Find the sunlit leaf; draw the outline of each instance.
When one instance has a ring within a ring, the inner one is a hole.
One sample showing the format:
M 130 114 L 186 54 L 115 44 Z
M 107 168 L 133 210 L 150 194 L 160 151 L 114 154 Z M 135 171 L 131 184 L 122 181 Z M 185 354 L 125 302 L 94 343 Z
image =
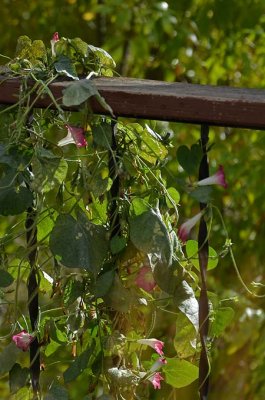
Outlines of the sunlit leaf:
M 179 357 L 184 358 L 190 357 L 194 355 L 196 351 L 196 347 L 197 339 L 198 335 L 194 326 L 188 318 L 183 313 L 179 313 L 176 318 L 176 333 L 174 339 L 174 346 L 176 350 Z
M 200 270 L 198 254 L 198 242 L 194 240 L 188 240 L 186 244 L 186 250 L 187 256 L 191 262 L 197 270 Z M 218 265 L 218 260 L 219 262 L 218 256 L 216 252 L 213 248 L 209 246 L 209 256 L 207 269 L 210 270 L 214 268 Z
M 178 205 L 178 204 L 180 200 L 180 195 L 178 191 L 173 187 L 167 188 L 168 196 L 166 196 L 166 203 L 169 208 L 173 208 Z M 173 205 L 172 203 L 173 200 Z
M 147 254 L 152 253 L 156 254 L 166 260 L 167 264 L 171 264 L 172 250 L 170 238 L 166 226 L 162 220 L 160 215 L 151 209 L 137 216 L 130 218 L 130 238 L 136 248 L 143 252 Z
M 198 378 L 199 370 L 197 366 L 185 360 L 174 358 L 167 358 L 167 364 L 164 366 L 163 371 L 165 374 L 166 382 L 175 388 L 179 388 L 184 387 L 190 384 Z
M 43 149 L 38 152 L 32 162 L 32 166 L 34 178 L 31 184 L 33 189 L 40 193 L 46 193 L 52 190 L 60 185 L 65 179 L 67 174 L 68 166 L 67 162 L 63 158 L 55 157 L 53 153 L 45 149 Z
M 210 335 L 218 337 L 225 329 L 225 328 L 229 326 L 233 319 L 235 314 L 234 310 L 230 307 L 221 307 L 214 311 L 214 316 L 210 329 Z
M 103 65 L 108 66 L 112 68 L 116 68 L 116 64 L 112 57 L 111 57 L 109 53 L 107 53 L 104 49 L 96 47 L 92 45 L 88 45 L 88 49 L 96 56 Z
M 193 325 L 196 331 L 198 331 L 199 325 L 199 308 L 197 299 L 195 297 L 194 293 L 192 289 L 185 280 L 179 282 L 176 289 L 174 296 L 174 301 L 177 306 L 181 312 L 183 312 Z

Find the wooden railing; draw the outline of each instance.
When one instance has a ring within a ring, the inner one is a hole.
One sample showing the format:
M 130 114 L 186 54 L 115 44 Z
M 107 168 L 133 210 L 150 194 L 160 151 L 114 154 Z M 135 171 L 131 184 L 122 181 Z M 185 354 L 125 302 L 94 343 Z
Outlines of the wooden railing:
M 159 81 L 143 80 L 128 78 L 100 78 L 92 79 L 100 93 L 111 107 L 115 116 L 119 116 L 191 123 L 257 129 L 265 129 L 265 89 L 250 89 L 200 85 L 184 83 L 168 83 Z M 17 102 L 20 84 L 20 80 L 15 78 L 9 79 L 0 75 L 0 104 L 12 104 Z M 73 81 L 56 81 L 49 86 L 52 93 L 59 102 L 62 97 L 62 90 Z M 52 105 L 49 95 L 44 95 L 36 101 L 35 107 L 46 107 Z M 92 108 L 95 113 L 101 113 L 105 112 L 95 100 L 91 101 Z
M 201 124 L 201 133 L 200 140 L 203 155 L 200 166 L 198 176 L 199 180 L 209 177 L 209 169 L 207 153 L 208 134 L 210 125 L 258 129 L 265 129 L 265 90 L 207 86 L 182 83 L 169 83 L 157 81 L 122 78 L 93 78 L 93 83 L 112 109 L 115 117 L 128 117 Z M 209 311 L 206 276 L 208 260 L 208 239 L 207 226 L 203 216 L 200 222 L 198 238 L 199 248 L 199 259 L 201 278 L 201 291 L 199 301 L 199 318 L 201 349 L 199 368 L 199 388 L 201 400 L 207 399 L 209 375 L 210 371 L 207 352 L 207 343 L 209 319 Z M 18 101 L 21 84 L 19 79 L 0 76 L 0 105 L 14 104 Z M 49 89 L 56 100 L 64 109 L 62 102 L 63 90 L 73 81 L 57 81 L 49 84 Z M 50 95 L 44 92 L 40 98 L 32 94 L 33 106 L 39 108 L 55 107 Z M 93 112 L 103 114 L 107 113 L 98 102 L 92 99 L 90 103 Z M 201 211 L 208 205 L 200 203 Z M 68 108 L 73 111 L 77 108 Z

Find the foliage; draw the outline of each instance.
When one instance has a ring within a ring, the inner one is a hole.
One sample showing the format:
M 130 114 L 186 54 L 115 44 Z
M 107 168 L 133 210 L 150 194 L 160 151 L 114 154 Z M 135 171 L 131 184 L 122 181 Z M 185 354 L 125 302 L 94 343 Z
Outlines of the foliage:
M 198 279 L 191 266 L 199 267 L 193 259 L 198 253 L 198 242 L 188 241 L 186 259 L 176 234 L 179 195 L 175 187 L 168 187 L 164 172 L 170 143 L 166 144 L 161 134 L 157 134 L 149 125 L 96 116 L 89 112 L 89 100 L 92 95 L 105 104 L 90 79 L 80 80 L 75 72 L 82 66 L 82 73 L 109 74 L 115 63 L 105 51 L 85 44 L 81 39 L 59 39 L 52 43 L 52 54 L 38 41 L 32 41 L 25 36 L 19 39 L 15 58 L 8 63 L 11 75 L 20 76 L 23 88 L 23 96 L 14 107 L 6 107 L 2 112 L 8 117 L 3 128 L 9 132 L 11 136 L 2 138 L 1 157 L 1 181 L 5 188 L 2 192 L 3 200 L 0 204 L 0 215 L 17 217 L 8 224 L 1 244 L 4 261 L 2 285 L 8 311 L 12 316 L 12 332 L 22 326 L 24 330 L 16 335 L 20 347 L 24 352 L 37 341 L 43 364 L 51 364 L 45 382 L 40 389 L 40 393 L 68 399 L 68 392 L 59 385 L 68 385 L 84 374 L 88 377 L 88 392 L 97 398 L 99 392 L 119 398 L 149 397 L 150 386 L 145 383 L 154 376 L 152 361 L 144 356 L 137 340 L 159 332 L 173 356 L 161 365 L 167 384 L 175 388 L 186 386 L 198 378 L 198 368 L 192 359 L 200 350 L 198 338 L 198 303 L 195 293 L 198 289 Z M 83 130 L 72 125 L 77 116 L 65 110 L 52 98 L 55 110 L 37 110 L 26 100 L 32 92 L 31 79 L 35 82 L 34 89 L 40 96 L 50 82 L 59 74 L 76 80 L 64 90 L 63 106 L 79 106 L 78 117 Z M 174 348 L 170 350 L 170 337 L 158 328 L 155 318 L 157 311 L 170 312 L 174 309 L 177 317 L 186 316 L 186 327 L 193 335 L 181 339 L 181 347 L 176 334 Z M 12 393 L 20 392 L 28 384 L 29 372 L 17 362 L 16 353 L 2 372 L 10 371 L 10 387 Z M 49 381 L 53 362 L 69 344 L 72 348 L 73 359 L 60 375 L 58 382 Z M 156 288 L 146 289 L 144 283 L 137 285 L 140 269 L 148 267 L 154 276 Z M 187 158 L 183 167 L 194 174 L 201 156 L 198 144 L 190 150 L 199 156 Z M 28 303 L 31 328 L 25 311 L 20 309 L 20 286 L 28 285 L 29 297 Z M 58 139 L 67 125 L 68 135 L 85 135 L 86 140 L 76 141 L 72 138 L 73 145 Z M 218 328 L 212 330 L 217 337 L 226 326 L 223 314 L 218 311 Z M 43 306 L 33 314 L 31 302 L 37 291 Z M 21 244 L 16 243 L 16 236 L 26 239 L 20 253 L 17 257 Z M 40 396 L 38 387 L 34 388 L 34 370 L 30 368 L 35 396 Z M 212 249 L 209 256 L 215 259 L 209 267 L 216 266 L 217 253 Z M 9 300 L 9 291 L 14 292 L 15 302 Z M 63 57 L 65 68 L 58 67 Z M 23 337 L 30 337 L 30 341 L 23 343 Z M 186 354 L 181 348 L 190 348 Z M 92 51 L 94 59 L 92 64 L 90 57 Z M 0 356 L 5 357 L 6 348 Z M 18 257 L 18 266 L 13 266 Z
M 2 261 L 3 275 L 0 279 L 0 286 L 3 293 L 2 335 L 6 334 L 13 315 L 14 289 L 17 294 L 16 306 L 19 323 L 26 327 L 22 316 L 27 315 L 25 289 L 29 267 L 23 225 L 27 213 L 21 214 L 32 202 L 32 191 L 45 200 L 38 216 L 38 239 L 40 246 L 41 321 L 39 337 L 45 339 L 41 349 L 46 368 L 43 374 L 44 391 L 48 388 L 47 398 L 67 398 L 61 374 L 70 366 L 72 336 L 63 336 L 68 317 L 74 325 L 84 321 L 83 314 L 96 312 L 78 307 L 80 294 L 91 289 L 101 308 L 100 320 L 107 318 L 102 301 L 107 305 L 111 298 L 117 307 L 121 306 L 120 298 L 109 286 L 127 289 L 127 269 L 122 270 L 121 281 L 114 280 L 114 272 L 110 265 L 92 282 L 90 278 L 83 282 L 87 270 L 71 269 L 61 266 L 60 254 L 55 257 L 50 251 L 49 237 L 59 215 L 67 215 L 77 222 L 79 213 L 84 211 L 92 224 L 105 226 L 109 233 L 109 198 L 112 179 L 109 175 L 108 150 L 111 143 L 111 119 L 89 118 L 83 109 L 79 114 L 34 110 L 34 122 L 30 139 L 25 127 L 28 115 L 23 116 L 25 109 L 21 107 L 17 127 L 15 114 L 6 112 L 1 114 L 1 188 L 0 203 L 3 211 L 1 233 L 4 238 Z M 16 8 L 7 0 L 2 5 L 2 23 L 1 52 L 12 57 L 18 35 L 27 33 L 46 42 L 57 29 L 64 36 L 80 36 L 96 46 L 102 46 L 111 53 L 117 62 L 117 71 L 130 76 L 207 84 L 225 84 L 237 86 L 264 87 L 263 61 L 264 19 L 262 2 L 191 0 L 160 2 L 85 1 L 29 2 L 16 2 Z M 212 330 L 213 337 L 227 326 L 226 335 L 214 342 L 213 375 L 210 398 L 230 399 L 243 398 L 264 399 L 263 333 L 264 329 L 263 302 L 244 294 L 232 271 L 231 262 L 223 257 L 229 248 L 223 245 L 224 230 L 214 211 L 214 219 L 209 218 L 212 227 L 211 244 L 222 259 L 214 270 L 209 272 L 209 285 L 216 323 Z M 218 162 L 225 166 L 230 188 L 222 197 L 216 190 L 202 194 L 218 202 L 224 216 L 243 277 L 247 281 L 263 281 L 264 193 L 263 176 L 264 138 L 262 133 L 219 128 L 211 131 L 211 141 L 217 144 L 211 149 L 212 170 Z M 172 297 L 171 284 L 174 288 L 180 275 L 174 276 L 174 271 L 161 269 L 154 272 L 159 285 L 150 295 L 136 288 L 139 297 L 148 299 L 148 308 L 141 302 L 141 315 L 146 324 L 140 333 L 147 335 L 151 317 L 157 316 L 153 334 L 163 339 L 168 336 L 166 355 L 191 360 L 196 360 L 196 330 L 183 313 L 173 316 L 165 311 L 176 312 L 176 306 L 161 299 L 168 290 Z M 151 128 L 163 136 L 167 131 L 175 148 L 166 146 L 167 154 L 158 167 L 162 172 L 162 183 L 177 205 L 181 199 L 181 220 L 197 211 L 197 199 L 186 192 L 187 175 L 195 174 L 198 164 L 189 166 L 193 171 L 182 172 L 183 158 L 175 156 L 180 144 L 191 150 L 198 138 L 198 127 L 146 121 Z M 157 213 L 157 203 L 149 200 L 153 195 L 145 189 L 161 178 L 157 172 L 153 175 L 156 165 L 156 154 L 141 154 L 141 162 L 134 159 L 141 135 L 146 129 L 143 122 L 137 126 L 129 122 L 120 120 L 120 138 L 127 135 L 126 151 L 122 155 L 122 185 L 129 174 L 132 184 L 132 193 L 148 202 L 146 208 L 141 202 L 142 212 Z M 128 203 L 126 198 L 119 201 L 119 209 L 126 223 L 124 236 L 111 238 L 109 254 L 126 263 L 126 257 L 132 258 L 133 280 L 143 260 L 128 239 L 131 214 L 137 215 L 137 201 L 133 209 Z M 87 129 L 88 148 L 76 150 L 72 145 L 58 149 L 57 144 L 63 135 L 65 122 L 79 123 Z M 77 59 L 72 65 L 71 58 L 66 54 L 57 61 L 57 73 L 75 77 L 83 67 Z M 197 271 L 193 256 L 181 262 L 181 268 L 173 263 L 178 271 L 188 271 L 188 282 L 198 297 Z M 168 196 L 161 195 L 162 186 L 155 186 L 153 197 L 159 193 L 159 207 L 165 226 L 170 230 L 164 210 L 172 217 L 174 208 Z M 85 387 L 82 393 L 86 394 L 88 376 L 94 375 L 89 366 L 78 379 L 67 386 L 71 398 L 77 398 L 77 390 Z M 52 80 L 56 74 L 49 50 L 45 50 L 48 58 L 32 74 L 45 82 L 49 66 Z M 151 394 L 149 398 L 169 398 L 171 388 L 162 382 L 162 390 Z M 196 398 L 195 392 L 187 389 L 174 389 L 180 398 Z M 130 325 L 133 313 L 138 326 L 139 318 L 132 303 L 125 325 Z M 91 61 L 91 67 L 86 72 L 110 70 Z M 87 342 L 77 340 L 78 355 L 87 349 Z M 18 361 L 23 368 L 27 365 L 27 357 L 23 353 Z M 29 393 L 25 386 L 17 395 L 24 399 Z M 124 310 L 128 306 L 126 289 L 122 294 Z M 115 311 L 104 326 L 103 332 L 114 319 Z M 146 163 L 151 172 L 145 186 Z M 129 351 L 141 350 L 128 341 Z M 143 360 L 147 362 L 150 353 L 140 353 Z M 97 335 L 91 324 L 87 335 Z M 27 169 L 30 164 L 33 168 L 34 181 Z M 53 383 L 55 372 L 60 376 L 59 383 Z M 235 309 L 234 323 L 231 319 L 231 307 Z M 6 189 L 5 179 L 13 184 Z M 130 145 L 132 131 L 136 140 Z M 7 145 L 14 142 L 15 151 Z M 174 197 L 171 189 L 181 194 Z M 176 220 L 171 224 L 176 233 Z M 151 313 L 149 306 L 158 305 Z M 62 316 L 66 308 L 69 317 Z M 98 369 L 101 360 L 98 350 Z M 51 307 L 61 309 L 48 312 Z M 10 344 L 10 337 L 2 344 Z M 50 336 L 46 344 L 46 331 Z M 121 323 L 116 317 L 116 327 Z M 16 288 L 17 276 L 20 286 Z M 116 352 L 120 358 L 120 348 Z

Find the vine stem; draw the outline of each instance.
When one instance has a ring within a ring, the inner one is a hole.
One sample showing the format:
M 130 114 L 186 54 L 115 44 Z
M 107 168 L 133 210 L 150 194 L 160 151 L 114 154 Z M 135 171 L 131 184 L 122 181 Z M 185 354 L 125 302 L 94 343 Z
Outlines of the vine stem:
M 244 281 L 241 275 L 235 258 L 234 253 L 232 249 L 232 244 L 230 244 L 226 247 L 228 247 L 228 251 L 234 268 L 237 276 L 240 282 L 246 291 L 252 296 L 258 298 L 265 298 L 265 294 L 261 295 L 257 294 L 250 289 Z M 221 221 L 225 234 L 225 236 L 228 241 L 230 240 L 226 226 L 222 215 L 218 207 L 211 205 L 212 208 L 215 209 Z
M 117 154 L 118 150 L 116 139 L 116 135 L 115 134 L 117 121 L 112 121 L 111 127 L 112 129 L 112 144 L 109 150 L 109 175 L 112 180 L 112 185 L 110 191 L 110 195 L 111 195 L 109 211 L 110 220 L 111 238 L 119 234 L 120 232 L 120 221 L 118 209 L 118 203 L 117 199 L 119 198 L 120 184 L 120 180 L 118 172 L 118 168 L 117 163 L 118 163 L 119 155 Z
M 39 299 L 38 295 L 39 291 L 38 273 L 36 264 L 37 260 L 37 212 L 34 206 L 34 199 L 32 205 L 27 209 L 25 225 L 26 233 L 26 242 L 28 253 L 28 259 L 30 266 L 30 271 L 27 284 L 28 294 L 28 308 L 32 331 L 36 331 L 39 318 Z M 40 387 L 39 381 L 40 375 L 40 359 L 39 342 L 36 335 L 30 345 L 30 369 L 31 381 L 33 392 L 33 400 L 39 399 Z M 32 111 L 28 116 L 27 125 L 28 134 L 30 137 L 30 128 L 33 118 Z M 30 190 L 30 187 L 28 183 L 27 185 Z M 32 169 L 30 165 L 28 169 Z
M 30 206 L 27 211 L 27 216 L 25 225 L 26 229 L 26 234 L 27 246 L 30 250 L 29 249 L 28 257 L 30 265 L 30 271 L 27 284 L 28 290 L 28 307 L 32 330 L 35 331 L 37 327 L 38 319 L 38 283 L 36 266 L 37 250 L 37 236 L 36 215 L 36 211 Z M 40 360 L 39 343 L 36 335 L 34 339 L 30 346 L 30 369 L 34 398 L 37 399 L 40 388 L 39 384 L 40 370 Z

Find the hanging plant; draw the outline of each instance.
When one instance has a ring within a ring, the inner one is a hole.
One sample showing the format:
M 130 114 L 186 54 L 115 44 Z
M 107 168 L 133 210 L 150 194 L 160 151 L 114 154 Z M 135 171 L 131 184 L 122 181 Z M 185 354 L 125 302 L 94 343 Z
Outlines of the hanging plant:
M 168 187 L 165 173 L 170 142 L 164 139 L 160 127 L 158 134 L 154 123 L 132 122 L 124 119 L 116 120 L 111 109 L 93 83 L 94 76 L 114 76 L 116 63 L 105 50 L 89 45 L 80 39 L 61 38 L 55 32 L 48 50 L 40 39 L 33 41 L 25 36 L 19 38 L 14 59 L 10 60 L 5 69 L 5 78 L 20 78 L 20 91 L 16 104 L 1 108 L 0 145 L 0 213 L 2 217 L 4 234 L 0 241 L 2 258 L 0 282 L 5 317 L 10 323 L 1 328 L 5 346 L 0 354 L 0 373 L 9 373 L 11 395 L 18 393 L 25 398 L 33 390 L 33 398 L 78 398 L 91 398 L 118 399 L 149 398 L 151 390 L 160 389 L 166 382 L 172 389 L 186 386 L 198 378 L 198 354 L 200 350 L 198 308 L 198 284 L 196 259 L 201 245 L 193 247 L 187 241 L 187 254 L 183 252 L 182 242 L 186 242 L 191 229 L 200 219 L 211 220 L 211 215 L 207 207 L 180 228 L 178 237 L 178 205 L 180 197 L 176 187 Z M 190 149 L 182 145 L 178 151 L 179 162 L 191 175 L 196 171 L 203 157 L 201 147 L 197 144 Z M 206 203 L 210 194 L 208 185 L 216 182 L 208 178 L 197 183 L 191 193 L 197 200 Z M 48 85 L 57 79 L 70 80 L 60 101 L 52 95 Z M 108 116 L 94 115 L 89 104 L 92 97 L 99 102 Z M 50 96 L 50 106 L 42 109 L 35 108 L 35 102 L 44 94 Z M 223 330 L 232 316 L 230 308 L 222 319 Z M 214 335 L 221 334 L 219 320 Z M 76 112 L 70 112 L 68 107 L 76 107 Z M 227 184 L 222 174 L 222 186 Z M 214 252 L 215 263 L 219 256 Z M 26 354 L 30 353 L 28 363 Z

